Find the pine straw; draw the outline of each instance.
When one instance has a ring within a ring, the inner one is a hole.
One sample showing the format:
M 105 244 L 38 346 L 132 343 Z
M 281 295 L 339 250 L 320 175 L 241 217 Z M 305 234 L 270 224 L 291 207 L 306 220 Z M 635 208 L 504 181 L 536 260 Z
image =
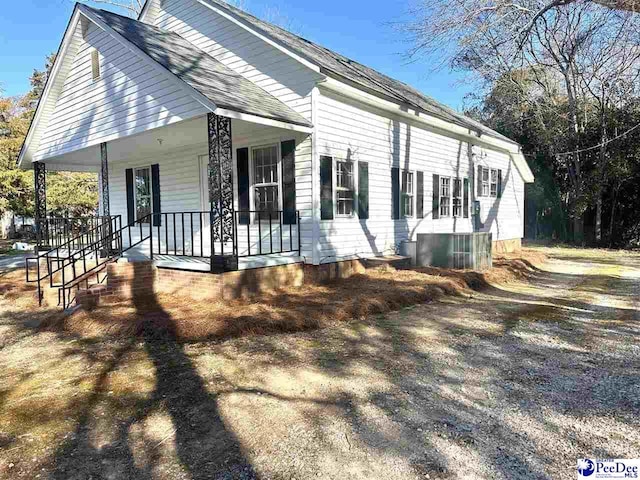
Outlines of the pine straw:
M 489 285 L 522 280 L 537 268 L 528 259 L 500 257 L 494 261 L 494 268 L 484 273 L 428 268 L 409 270 L 396 270 L 391 267 L 381 267 L 368 270 L 364 273 L 323 285 L 312 284 L 261 295 L 250 300 L 198 301 L 177 295 L 164 294 L 136 298 L 129 302 L 103 303 L 91 311 L 78 311 L 71 316 L 47 315 L 41 322 L 41 329 L 70 332 L 85 337 L 124 337 L 142 335 L 146 332 L 168 332 L 179 340 L 188 341 L 285 332 L 293 332 L 322 328 L 435 300 L 445 295 L 466 296 Z

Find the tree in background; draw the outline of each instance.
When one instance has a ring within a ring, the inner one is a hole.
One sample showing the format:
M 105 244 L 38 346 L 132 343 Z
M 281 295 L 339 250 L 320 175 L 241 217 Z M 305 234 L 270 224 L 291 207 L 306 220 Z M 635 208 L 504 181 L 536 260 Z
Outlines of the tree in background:
M 227 0 L 227 3 L 246 12 L 253 13 L 260 17 L 261 19 L 279 26 L 293 33 L 300 34 L 301 28 L 298 22 L 282 12 L 280 8 L 276 5 L 265 5 L 258 11 L 250 6 L 249 0 Z M 106 5 L 120 9 L 133 18 L 137 18 L 144 7 L 145 0 L 85 0 L 89 3 L 92 3 L 98 6 Z
M 10 212 L 20 216 L 34 216 L 34 195 L 33 172 L 18 169 L 16 164 L 19 153 L 54 61 L 56 55 L 50 55 L 46 58 L 45 71 L 35 70 L 30 78 L 31 90 L 22 97 L 0 97 L 0 215 Z M 97 175 L 89 173 L 50 172 L 47 177 L 47 208 L 51 214 L 78 216 L 94 213 L 98 206 Z
M 550 1 L 524 0 L 516 2 L 504 0 L 435 0 L 418 3 L 411 13 L 411 19 L 401 25 L 412 45 L 408 53 L 412 59 L 427 55 L 438 60 L 437 65 L 469 73 L 488 93 L 478 98 L 480 105 L 474 110 L 485 122 L 522 143 L 531 165 L 541 184 L 529 188 L 530 196 L 539 201 L 538 216 L 550 209 L 554 210 L 554 223 L 564 216 L 565 228 L 556 228 L 555 235 L 562 238 L 569 232 L 575 242 L 582 243 L 585 214 L 597 209 L 596 238 L 602 238 L 602 198 L 608 187 L 609 172 L 614 154 L 612 120 L 624 109 L 623 104 L 636 97 L 640 67 L 640 15 L 633 13 L 634 3 L 558 0 Z M 589 146 L 602 144 L 595 153 Z

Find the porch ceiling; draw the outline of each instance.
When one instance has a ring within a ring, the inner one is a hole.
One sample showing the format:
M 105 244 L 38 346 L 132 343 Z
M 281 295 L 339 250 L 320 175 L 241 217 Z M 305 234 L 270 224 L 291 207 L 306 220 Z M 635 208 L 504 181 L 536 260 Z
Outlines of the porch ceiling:
M 186 148 L 201 146 L 205 153 L 208 144 L 207 133 L 207 121 L 205 115 L 197 118 L 187 120 L 108 142 L 107 146 L 109 163 L 115 163 L 136 158 L 145 158 L 167 154 Z M 43 160 L 49 171 L 90 171 L 99 172 L 101 163 L 100 146 L 97 145 Z M 299 136 L 305 135 L 285 129 L 257 124 L 246 121 L 232 119 L 232 126 L 233 142 L 245 143 L 255 138 L 267 138 Z

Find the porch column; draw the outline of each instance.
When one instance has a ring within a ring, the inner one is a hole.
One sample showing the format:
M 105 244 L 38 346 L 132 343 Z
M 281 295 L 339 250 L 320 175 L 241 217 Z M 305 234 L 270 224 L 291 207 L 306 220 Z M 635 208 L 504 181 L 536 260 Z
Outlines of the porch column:
M 48 239 L 48 228 L 46 218 L 47 213 L 46 204 L 46 165 L 42 162 L 33 162 L 34 174 L 35 212 L 36 231 L 37 245 L 40 246 Z
M 207 118 L 208 128 L 208 145 L 209 155 L 208 168 L 209 194 L 211 214 L 210 226 L 211 230 L 211 271 L 221 267 L 226 270 L 237 268 L 237 259 L 235 259 L 235 243 L 233 187 L 233 168 L 232 145 L 231 118 L 209 113 Z M 234 246 L 232 251 L 225 251 L 224 244 L 230 241 Z M 214 245 L 216 241 L 220 242 L 221 252 L 215 252 Z
M 107 142 L 100 144 L 101 162 L 100 179 L 100 183 L 102 206 L 102 215 L 106 217 L 110 216 L 109 186 L 108 160 L 107 149 Z

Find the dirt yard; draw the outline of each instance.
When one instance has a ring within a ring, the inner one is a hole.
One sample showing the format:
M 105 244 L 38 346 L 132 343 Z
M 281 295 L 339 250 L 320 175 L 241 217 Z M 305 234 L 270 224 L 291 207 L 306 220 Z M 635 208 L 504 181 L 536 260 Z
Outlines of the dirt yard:
M 179 342 L 142 324 L 137 338 L 126 340 L 102 332 L 91 337 L 71 328 L 41 329 L 51 312 L 30 310 L 28 293 L 10 286 L 11 274 L 0 274 L 0 478 L 102 479 L 301 479 L 574 478 L 577 457 L 633 458 L 640 456 L 640 254 L 557 248 L 539 250 L 551 259 L 538 270 L 527 272 L 528 281 L 488 285 L 479 291 L 441 296 L 439 300 L 357 320 L 316 325 L 325 328 L 203 342 Z M 282 315 L 286 302 L 261 313 Z

